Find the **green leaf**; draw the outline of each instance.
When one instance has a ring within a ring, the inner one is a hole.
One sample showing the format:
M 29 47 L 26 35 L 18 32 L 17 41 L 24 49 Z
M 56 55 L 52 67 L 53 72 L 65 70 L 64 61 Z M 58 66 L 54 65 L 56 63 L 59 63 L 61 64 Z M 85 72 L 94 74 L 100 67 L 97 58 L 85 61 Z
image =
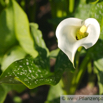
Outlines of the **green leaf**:
M 62 75 L 57 75 L 57 73 L 52 73 L 50 70 L 49 58 L 47 54 L 48 52 L 48 51 L 42 38 L 42 37 L 41 33 L 37 30 L 36 31 L 37 25 L 36 25 L 31 24 L 31 33 L 34 39 L 34 41 L 35 49 L 39 51 L 39 55 L 34 60 L 32 56 L 31 58 L 30 56 L 25 58 L 21 60 L 16 61 L 9 66 L 2 74 L 0 80 L 1 84 L 3 81 L 3 83 L 20 84 L 20 82 L 21 82 L 29 88 L 34 88 L 38 86 L 46 84 L 53 85 L 55 84 L 60 80 L 61 76 Z
M 13 99 L 14 103 L 22 103 L 22 100 L 20 96 L 15 96 Z
M 87 0 L 87 3 L 95 3 L 93 4 L 98 3 L 103 1 L 103 0 Z
M 54 100 L 58 98 L 62 95 L 63 95 L 63 90 L 61 84 L 63 83 L 59 82 L 57 85 L 53 86 L 50 87 L 47 99 L 46 103 L 51 103 L 51 100 L 53 102 Z M 55 103 L 60 103 L 60 99 L 59 98 L 59 102 L 54 102 Z
M 61 51 L 60 51 L 57 57 L 57 58 L 55 66 L 55 71 L 59 71 L 58 75 L 60 72 L 60 74 L 66 69 L 70 69 L 68 70 L 74 71 L 73 65 L 72 64 L 67 56 Z
M 73 65 L 72 64 L 72 63 L 70 64 L 70 62 L 71 61 L 66 61 L 69 60 L 66 55 L 63 53 L 61 51 L 59 55 L 58 55 L 56 64 L 55 71 L 53 72 L 50 71 L 49 58 L 47 57 L 44 58 L 44 54 L 42 51 L 38 57 L 34 59 L 31 57 L 27 57 L 24 59 L 13 62 L 2 74 L 0 78 L 0 83 L 18 84 L 24 83 L 22 84 L 26 85 L 29 88 L 31 89 L 41 85 L 47 84 L 50 85 L 54 85 L 58 83 L 61 78 L 61 77 L 63 73 L 66 68 L 70 68 L 70 65 Z M 62 61 L 61 59 L 62 57 Z
M 0 17 L 0 55 L 3 55 L 8 49 L 14 45 L 15 45 L 16 41 L 15 33 L 14 28 L 14 21 L 13 8 L 12 9 L 11 5 L 7 5 L 9 6 L 1 12 Z
M 89 49 L 88 48 L 87 52 L 89 56 L 90 57 L 91 57 L 94 62 L 94 65 L 101 71 L 103 71 L 103 47 L 102 49 L 103 44 L 103 40 L 99 39 L 95 45 Z
M 15 61 L 20 60 L 18 59 L 22 59 L 26 56 L 26 52 L 19 46 L 17 46 L 13 47 L 9 52 L 6 53 L 8 54 L 5 54 L 2 60 L 1 67 L 2 71 L 3 71 L 11 64 Z
M 102 2 L 103 0 L 99 0 L 99 2 Z
M 99 94 L 102 95 L 103 95 L 103 71 L 100 71 L 96 66 L 95 69 L 94 68 L 96 75 L 97 73 L 98 82 L 99 90 Z
M 49 19 L 48 22 L 57 27 L 57 26 L 62 20 L 66 18 L 67 17 L 60 17 L 62 18 L 58 17 L 54 17 L 56 18 Z
M 19 93 L 23 91 L 26 87 L 23 85 L 22 84 L 18 85 L 12 85 L 8 84 L 10 85 L 5 84 L 1 84 L 0 87 L 0 103 L 4 103 L 5 97 L 6 99 L 7 94 L 10 90 L 14 90 L 18 92 Z
M 94 4 L 98 2 L 100 0 L 86 0 L 87 3 L 93 3 Z
M 0 83 L 18 84 L 24 83 L 22 84 L 26 85 L 29 88 L 31 89 L 41 85 L 47 84 L 50 85 L 54 85 L 58 83 L 61 78 L 61 77 L 63 73 L 66 68 L 68 69 L 72 69 L 73 68 L 72 64 L 69 60 L 67 56 L 62 52 L 60 51 L 57 57 L 57 59 L 54 72 L 51 72 L 50 69 L 49 59 L 48 50 L 42 38 L 41 31 L 40 33 L 37 29 L 37 25 L 32 24 L 31 26 L 30 24 L 31 29 L 31 33 L 34 40 L 35 50 L 37 50 L 39 54 L 36 58 L 34 58 L 30 56 L 25 57 L 24 59 L 13 62 L 2 74 L 0 78 Z
M 7 92 L 4 87 L 5 86 L 0 85 L 0 103 L 3 103 L 6 97 L 7 93 Z
M 103 94 L 103 78 L 102 80 L 103 74 L 103 47 L 102 49 L 103 44 L 103 40 L 97 40 L 99 41 L 95 44 L 97 45 L 95 45 L 89 50 L 91 51 L 90 54 L 91 57 L 94 61 L 95 71 L 97 75 L 99 88 L 99 94 Z
M 60 97 L 59 97 L 57 98 L 56 98 L 50 101 L 46 101 L 45 103 L 60 103 Z
M 30 23 L 31 34 L 33 38 L 34 42 L 34 46 L 35 50 L 37 50 L 39 53 L 40 56 L 40 53 L 43 49 L 44 52 L 45 57 L 47 55 L 49 55 L 49 50 L 48 50 L 42 37 L 42 34 L 40 30 L 38 30 L 38 25 L 35 23 Z
M 54 3 L 56 3 L 64 1 L 65 0 L 48 0 L 51 1 Z
M 29 22 L 27 16 L 24 12 L 16 2 L 15 0 L 9 0 L 9 3 L 7 7 L 5 7 L 7 8 L 3 10 L 0 16 L 0 55 L 4 54 L 7 50 L 16 44 L 16 43 L 18 39 L 19 43 L 27 53 L 34 57 L 34 58 L 37 57 L 38 53 L 35 49 L 34 51 L 34 45 L 33 40 L 30 34 Z
M 0 76 L 2 74 L 1 65 L 0 63 Z
M 95 69 L 94 69 L 96 74 L 97 74 L 98 81 L 99 89 L 99 94 L 103 94 L 103 78 L 102 80 L 103 74 L 103 47 L 102 49 L 103 44 L 103 40 L 99 39 L 97 43 L 92 47 L 89 49 L 87 53 L 89 53 L 89 55 L 94 61 L 94 65 Z
M 80 19 L 84 20 L 90 17 L 90 14 L 91 4 L 86 4 L 86 0 L 80 0 L 80 2 L 77 8 L 76 9 L 75 13 L 75 17 Z
M 51 8 L 52 18 L 53 18 L 59 17 L 60 18 L 67 16 L 67 15 L 69 11 L 69 7 L 68 9 L 69 4 L 67 0 L 50 0 L 51 7 L 52 9 Z
M 0 2 L 0 14 L 1 12 L 5 7 L 4 1 L 2 0 Z
M 21 82 L 29 88 L 34 88 L 40 85 L 49 84 L 55 84 L 56 82 L 55 78 L 53 74 L 54 73 L 50 73 L 49 68 L 46 63 L 48 61 L 46 60 L 41 60 L 41 57 L 36 58 L 35 61 L 32 57 L 28 57 L 22 60 L 17 61 L 13 63 L 5 70 L 1 76 L 0 80 L 1 84 L 2 82 L 5 83 L 12 83 L 17 84 Z
M 2 85 L 8 93 L 9 91 L 13 90 L 17 92 L 20 93 L 26 89 L 26 86 L 22 84 L 15 84 L 17 85 L 9 84 L 2 84 Z
M 94 65 L 101 71 L 103 71 L 103 55 L 102 58 L 98 59 L 99 60 L 94 61 Z
M 103 41 L 103 2 L 99 2 L 101 3 L 98 3 L 94 5 L 93 4 L 91 10 L 90 15 L 91 17 L 97 19 L 100 25 L 101 29 L 100 39 L 102 39 Z
M 50 54 L 50 58 L 56 58 L 60 50 L 59 48 L 56 49 L 51 51 Z
M 99 60 L 99 59 L 103 58 L 103 47 L 102 49 L 103 44 L 103 40 L 99 39 L 95 45 L 89 49 L 88 50 L 89 56 L 95 61 Z
M 13 15 L 11 15 L 15 17 L 14 18 L 15 28 L 16 36 L 20 44 L 26 52 L 35 58 L 36 56 L 37 58 L 38 53 L 35 49 L 34 51 L 34 45 L 33 40 L 30 33 L 29 22 L 27 16 L 21 8 L 16 2 L 15 0 L 11 0 L 10 2 L 11 4 L 12 9 L 13 7 Z
M 2 74 L 0 78 L 0 83 L 18 84 L 21 84 L 22 83 L 27 86 L 27 87 L 31 89 L 41 85 L 47 84 L 50 85 L 54 85 L 58 83 L 61 78 L 61 77 L 63 73 L 66 68 L 70 68 L 70 61 L 68 61 L 66 63 L 67 58 L 68 59 L 66 55 L 64 53 L 60 52 L 60 54 L 58 56 L 56 64 L 55 71 L 53 72 L 50 71 L 49 58 L 45 57 L 45 59 L 43 59 L 44 57 L 44 53 L 41 52 L 41 55 L 34 59 L 31 57 L 27 57 L 24 59 L 13 62 Z M 61 59 L 62 57 L 62 61 Z M 71 64 L 72 66 L 72 63 Z
M 99 22 L 101 29 L 100 39 L 103 39 L 103 1 L 99 3 L 93 4 L 86 4 L 86 0 L 80 0 L 80 2 L 78 8 L 76 9 L 75 16 L 76 17 L 84 20 L 88 18 L 94 18 Z
M 0 0 L 0 5 L 4 7 L 5 7 L 9 4 L 9 0 Z
M 2 58 L 4 57 L 0 56 L 0 65 L 2 61 Z
M 98 79 L 99 90 L 99 94 L 103 94 L 103 78 L 102 80 L 103 74 L 103 47 L 102 49 L 103 44 L 103 40 L 101 40 L 99 39 L 97 43 L 91 48 L 88 50 L 89 55 L 94 61 L 95 72 L 96 72 Z

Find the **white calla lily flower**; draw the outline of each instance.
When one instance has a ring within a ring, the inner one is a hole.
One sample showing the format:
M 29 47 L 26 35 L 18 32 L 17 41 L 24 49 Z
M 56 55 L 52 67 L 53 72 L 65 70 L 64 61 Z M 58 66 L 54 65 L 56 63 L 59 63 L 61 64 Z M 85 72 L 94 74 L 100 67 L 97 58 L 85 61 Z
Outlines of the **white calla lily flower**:
M 58 46 L 68 57 L 73 64 L 74 64 L 74 60 L 75 54 L 78 48 L 81 46 L 85 47 L 85 49 L 89 48 L 94 45 L 97 41 L 99 37 L 100 33 L 100 26 L 97 20 L 93 18 L 89 18 L 84 21 L 80 19 L 76 18 L 68 18 L 64 20 L 60 22 L 60 23 L 57 27 L 56 32 L 56 36 L 58 40 Z M 81 37 L 82 33 L 84 36 L 85 37 Z M 79 37 L 77 37 L 78 35 L 79 33 Z

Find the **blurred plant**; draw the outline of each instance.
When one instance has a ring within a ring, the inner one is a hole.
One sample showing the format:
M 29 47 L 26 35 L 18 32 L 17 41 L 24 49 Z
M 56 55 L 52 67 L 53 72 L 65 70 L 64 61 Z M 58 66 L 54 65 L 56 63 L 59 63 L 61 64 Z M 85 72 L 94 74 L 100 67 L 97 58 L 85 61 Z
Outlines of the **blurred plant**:
M 53 24 L 54 28 L 56 28 L 56 26 L 57 26 L 59 22 L 68 17 L 74 17 L 74 12 L 77 7 L 79 3 L 79 0 L 49 0 L 51 5 L 51 9 L 52 19 L 49 20 L 50 23 Z
M 2 103 L 4 100 L 8 91 L 13 90 L 19 91 L 23 91 L 25 88 L 25 86 L 31 89 L 45 84 L 54 85 L 58 83 L 61 78 L 62 74 L 65 69 L 61 68 L 61 70 L 57 65 L 59 65 L 58 61 L 56 64 L 56 66 L 54 72 L 52 72 L 50 71 L 50 67 L 49 60 L 51 56 L 52 58 L 52 53 L 50 54 L 42 38 L 42 34 L 40 30 L 38 30 L 38 25 L 34 23 L 29 23 L 27 16 L 15 0 L 10 0 L 4 10 L 3 8 L 0 15 L 0 70 L 2 70 L 2 72 L 0 76 L 0 89 L 2 93 L 0 96 L 0 102 Z M 68 63 L 69 64 L 72 66 L 72 65 L 69 61 Z M 68 60 L 66 57 L 66 56 L 62 58 L 66 58 L 68 62 Z M 17 88 L 19 84 L 20 88 Z M 13 85 L 14 87 L 14 88 L 12 87 Z M 12 85 L 7 85 L 10 84 Z
M 75 8 L 74 6 L 74 17 L 79 18 L 83 20 L 87 19 L 88 18 L 94 18 L 99 22 L 100 26 L 100 36 L 98 41 L 94 46 L 87 50 L 86 50 L 83 48 L 79 48 L 76 54 L 75 60 L 76 66 L 75 72 L 73 73 L 72 73 L 68 70 L 65 71 L 65 77 L 62 77 L 62 78 L 64 85 L 64 89 L 61 90 L 65 90 L 66 94 L 74 94 L 79 85 L 80 85 L 82 78 L 86 71 L 87 71 L 89 76 L 88 77 L 88 83 L 87 85 L 91 88 L 93 88 L 95 84 L 96 78 L 97 76 L 98 80 L 99 90 L 99 94 L 103 94 L 103 79 L 101 78 L 103 74 L 103 68 L 102 64 L 103 56 L 103 28 L 103 21 L 102 23 L 103 17 L 102 18 L 103 9 L 102 11 L 103 5 L 103 1 L 99 0 L 80 0 L 79 5 Z M 58 99 L 60 100 L 59 95 L 58 97 L 51 100 L 47 99 L 49 101 L 46 103 L 55 103 L 55 102 L 57 99 L 58 102 L 57 101 L 56 103 L 59 103 L 59 102 Z M 55 23 L 56 25 L 65 18 L 61 18 L 63 19 L 58 19 L 61 21 L 56 22 L 56 18 L 55 20 Z M 63 42 L 63 38 L 61 38 L 61 42 L 59 41 L 57 42 L 61 43 Z M 67 21 L 64 24 L 64 25 L 68 24 L 69 25 Z M 70 48 L 67 45 L 66 49 Z M 52 94 L 51 90 L 49 93 L 50 94 Z M 61 26 L 62 27 L 63 27 L 63 23 Z M 70 32 L 67 29 L 68 33 Z M 97 29 L 96 27 L 95 31 Z M 59 32 L 62 33 L 62 31 Z M 56 93 L 55 91 L 54 95 Z M 65 32 L 64 30 L 63 32 Z M 65 44 L 64 46 L 66 46 Z M 70 68 L 69 66 L 68 68 Z M 60 95 L 62 94 L 58 94 Z
M 55 87 L 51 87 L 48 97 L 47 102 L 49 102 L 53 103 L 56 99 L 59 103 L 58 99 L 59 99 L 61 94 L 74 94 L 81 82 L 81 80 L 86 70 L 88 70 L 89 78 L 88 83 L 93 87 L 94 85 L 96 76 L 98 77 L 99 93 L 99 94 L 103 94 L 103 78 L 102 80 L 103 72 L 103 64 L 102 66 L 103 58 L 103 47 L 102 49 L 103 43 L 103 1 L 98 2 L 94 3 L 89 3 L 92 1 L 90 0 L 89 0 L 90 2 L 86 3 L 86 0 L 69 0 L 71 1 L 65 0 L 52 0 L 50 1 L 52 9 L 52 18 L 58 17 L 54 20 L 57 20 L 56 25 L 64 18 L 69 17 L 72 15 L 77 18 L 84 20 L 87 18 L 94 18 L 99 22 L 101 30 L 100 31 L 100 37 L 98 41 L 94 46 L 87 50 L 86 51 L 83 47 L 78 49 L 75 57 L 76 69 L 74 69 L 72 64 L 69 60 L 67 56 L 60 50 L 59 49 L 49 52 L 48 48 L 46 46 L 42 37 L 42 32 L 38 29 L 38 25 L 35 23 L 29 23 L 29 21 L 34 21 L 31 16 L 36 14 L 35 13 L 35 6 L 33 6 L 33 10 L 32 12 L 30 8 L 29 11 L 31 11 L 29 15 L 30 20 L 28 20 L 27 16 L 23 9 L 25 10 L 25 6 L 28 1 L 20 0 L 16 0 L 21 3 L 20 4 L 20 5 L 14 0 L 0 0 L 0 103 L 3 103 L 7 94 L 10 90 L 16 90 L 17 92 L 21 92 L 27 87 L 30 89 L 32 89 L 42 85 L 56 85 Z M 56 60 L 54 71 L 51 72 L 49 62 L 51 58 Z M 53 97 L 52 96 L 52 95 L 57 93 L 57 87 L 58 89 L 58 94 Z M 19 101 L 21 102 L 20 98 L 13 99 L 16 101 L 20 100 Z M 78 3 L 77 5 L 77 1 L 79 1 Z M 53 91 L 54 89 L 54 93 L 52 93 Z
M 36 0 L 25 0 L 27 1 L 23 0 L 16 0 L 24 11 L 25 11 L 27 15 L 30 22 L 34 22 L 36 18 L 36 11 L 38 4 L 37 6 Z

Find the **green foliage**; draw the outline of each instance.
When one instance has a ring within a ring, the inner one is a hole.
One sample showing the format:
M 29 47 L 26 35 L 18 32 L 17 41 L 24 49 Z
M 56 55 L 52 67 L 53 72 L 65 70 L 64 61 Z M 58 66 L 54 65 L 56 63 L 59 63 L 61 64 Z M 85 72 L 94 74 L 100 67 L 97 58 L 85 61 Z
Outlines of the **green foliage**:
M 60 103 L 60 97 L 59 97 L 57 98 L 56 98 L 50 101 L 46 101 L 45 103 Z
M 77 8 L 76 9 L 75 13 L 75 17 L 80 19 L 84 20 L 90 17 L 90 12 L 91 4 L 86 4 L 86 0 L 80 0 L 80 2 Z
M 103 44 L 103 40 L 99 39 L 97 43 L 92 47 L 89 49 L 88 50 L 89 56 L 95 61 L 99 60 L 99 59 L 103 58 L 103 50 L 102 46 Z
M 100 39 L 102 39 L 103 41 L 103 2 L 99 2 L 101 3 L 98 3 L 94 5 L 92 5 L 91 12 L 90 13 L 90 17 L 97 19 L 100 25 L 101 29 Z
M 86 0 L 87 3 L 94 3 L 94 4 L 98 2 L 100 0 Z
M 50 23 L 55 26 L 57 26 L 62 20 L 66 18 L 67 17 L 63 17 L 59 18 L 53 18 L 47 21 Z
M 93 4 L 98 3 L 103 1 L 103 0 L 86 0 L 87 3 L 92 3 Z
M 103 2 L 98 3 L 94 4 L 86 4 L 86 0 L 80 0 L 80 2 L 78 8 L 77 8 L 75 13 L 75 17 L 80 18 L 84 20 L 87 18 L 91 18 L 89 17 L 94 18 L 100 23 L 101 28 L 101 32 L 100 39 L 103 39 L 103 15 L 102 17 L 103 13 Z
M 2 11 L 0 15 L 0 55 L 2 55 L 17 42 L 15 35 L 14 27 L 14 23 L 13 19 L 14 21 L 13 15 L 13 11 L 12 13 L 13 9 L 12 6 L 9 4 L 7 8 Z
M 5 86 L 0 85 L 0 102 L 3 103 L 3 101 L 4 101 L 7 94 L 7 92 L 4 87 Z
M 10 90 L 14 90 L 18 92 L 19 93 L 23 91 L 23 89 L 24 91 L 26 87 L 24 85 L 20 84 L 15 85 L 5 84 L 0 84 L 0 103 L 5 103 L 3 102 L 5 99 L 7 94 Z
M 99 90 L 99 94 L 102 95 L 103 93 L 103 78 L 102 80 L 103 75 L 103 71 L 99 70 L 96 66 L 95 68 L 95 73 L 97 74 L 98 82 Z
M 12 13 L 14 14 L 15 24 L 16 24 L 15 27 L 14 31 L 17 39 L 21 46 L 22 47 L 17 46 L 12 49 L 7 53 L 3 59 L 2 64 L 2 69 L 5 70 L 2 74 L 0 78 L 0 83 L 18 84 L 24 83 L 22 84 L 26 85 L 29 88 L 34 88 L 38 86 L 46 84 L 53 85 L 58 83 L 62 75 L 64 70 L 69 66 L 72 67 L 72 65 L 67 57 L 64 53 L 60 52 L 58 55 L 56 64 L 54 73 L 53 74 L 50 70 L 49 59 L 49 52 L 42 38 L 41 30 L 40 32 L 38 29 L 38 25 L 36 24 L 31 23 L 30 26 L 30 33 L 29 31 L 28 22 L 27 18 L 25 14 L 14 0 L 10 2 L 10 7 L 14 9 L 13 10 Z M 34 53 L 29 50 L 37 51 L 37 52 L 39 55 L 35 58 L 34 59 L 35 51 Z M 17 15 L 17 12 L 21 13 L 22 17 L 20 19 Z M 67 61 L 67 65 L 64 64 L 61 58 L 62 58 Z M 25 57 L 25 54 L 26 55 L 25 51 L 29 54 L 33 56 L 34 57 L 28 56 Z M 8 60 L 9 59 L 11 60 L 5 65 L 4 65 Z M 17 22 L 17 19 L 22 22 Z M 58 64 L 61 62 L 61 65 Z M 10 12 L 9 10 L 8 12 Z M 21 24 L 23 25 L 20 25 Z M 16 55 L 17 54 L 19 55 Z
M 0 14 L 1 12 L 5 7 L 4 1 L 2 0 L 0 2 Z
M 68 66 L 72 68 L 72 63 L 71 65 L 69 60 L 66 65 L 65 63 L 64 65 L 63 60 L 68 59 L 66 55 L 64 53 L 60 52 L 57 58 L 56 66 L 55 67 L 55 71 L 54 73 L 50 72 L 49 67 L 50 69 L 49 64 L 49 58 L 45 57 L 45 60 L 43 60 L 44 56 L 43 52 L 41 52 L 41 55 L 34 59 L 33 58 L 29 56 L 24 59 L 20 60 L 17 61 L 11 64 L 3 73 L 0 78 L 0 83 L 4 83 L 17 84 L 22 84 L 19 82 L 21 82 L 29 88 L 34 88 L 38 86 L 46 84 L 53 85 L 58 83 L 64 70 L 67 68 L 68 70 Z
M 46 46 L 43 39 L 42 38 L 42 34 L 40 30 L 38 30 L 38 25 L 33 23 L 30 24 L 31 34 L 32 36 L 34 41 L 34 45 L 35 51 L 36 49 L 39 53 L 39 55 L 42 53 L 44 53 L 45 57 L 47 55 L 49 55 L 49 51 Z M 41 52 L 41 53 L 40 54 L 40 52 Z
M 68 66 L 72 67 L 72 64 L 70 64 L 70 61 L 66 61 L 68 62 L 66 66 L 63 62 L 65 61 L 60 61 L 61 58 L 65 59 L 63 60 L 68 60 L 67 56 L 63 53 L 60 50 L 60 53 L 58 55 L 59 50 L 52 52 L 49 56 L 49 51 L 46 46 L 43 39 L 42 38 L 42 34 L 40 30 L 38 30 L 38 25 L 33 23 L 32 22 L 29 26 L 29 22 L 28 19 L 26 15 L 20 7 L 14 0 L 10 0 L 8 6 L 3 10 L 2 11 L 0 15 L 1 24 L 0 25 L 0 43 L 0 55 L 2 55 L 0 62 L 1 64 L 2 73 L 0 77 L 0 86 L 1 92 L 5 93 L 1 96 L 0 102 L 3 102 L 8 92 L 8 91 L 13 90 L 20 92 L 25 89 L 25 86 L 31 89 L 45 84 L 54 85 L 58 83 L 61 78 L 62 75 L 64 70 L 69 68 Z M 51 72 L 50 69 L 49 59 L 54 56 L 55 57 L 57 57 L 57 59 L 55 67 L 54 72 Z M 5 84 L 5 85 L 3 84 L 4 82 Z M 60 63 L 61 65 L 58 64 Z M 19 87 L 21 88 L 16 88 Z
M 3 72 L 10 64 L 11 64 L 15 61 L 21 59 L 23 59 L 25 57 L 26 53 L 20 46 L 14 46 L 9 52 L 5 54 L 2 60 L 1 66 L 2 64 L 1 68 Z
M 60 102 L 60 98 L 59 98 L 61 94 L 62 95 L 63 95 L 63 91 L 61 86 L 61 82 L 60 81 L 57 85 L 53 86 L 50 87 L 47 99 L 46 103 L 61 103 Z M 58 97 L 59 99 L 59 100 L 56 100 Z M 54 101 L 55 101 L 56 102 L 54 102 Z M 57 101 L 58 101 L 59 102 L 57 102 Z
M 13 9 L 13 15 L 11 16 L 14 16 L 15 29 L 17 40 L 18 40 L 20 44 L 27 53 L 31 55 L 35 58 L 38 54 L 39 53 L 35 50 L 34 49 L 33 39 L 32 38 L 30 34 L 29 23 L 27 16 L 20 7 L 14 0 L 11 1 L 11 6 Z
M 66 55 L 61 51 L 60 51 L 57 57 L 57 60 L 55 66 L 55 71 L 58 71 L 63 72 L 65 68 L 66 69 L 71 69 L 69 70 L 74 71 L 74 68 L 72 64 Z M 60 74 L 59 72 L 58 74 Z
M 67 0 L 50 0 L 50 2 L 52 9 L 51 10 L 52 14 L 52 18 L 60 17 L 58 18 L 63 17 L 67 16 L 67 15 L 69 11 L 68 4 L 69 6 L 69 1 Z M 65 5 L 65 6 L 64 7 L 64 5 Z
M 99 94 L 103 94 L 103 81 L 102 76 L 103 78 L 103 46 L 102 48 L 103 44 L 103 40 L 98 40 L 98 41 L 95 46 L 94 45 L 91 49 L 90 47 L 89 54 L 90 52 L 89 56 L 94 60 L 94 66 L 96 75 L 97 73 L 98 82 L 99 90 Z
M 102 78 L 103 72 L 102 74 L 103 68 L 103 59 L 102 61 L 103 57 L 103 40 L 102 42 L 103 38 L 103 16 L 102 12 L 103 14 L 103 8 L 102 10 L 103 6 L 103 1 L 99 1 L 99 2 L 96 0 L 86 0 L 88 1 L 84 0 L 80 0 L 80 2 L 77 8 L 76 7 L 75 17 L 80 18 L 83 20 L 84 20 L 88 18 L 94 18 L 99 22 L 101 30 L 100 38 L 96 44 L 92 47 L 86 51 L 86 55 L 87 53 L 90 58 L 91 58 L 94 65 L 92 66 L 95 66 L 97 70 L 95 71 L 99 71 L 97 73 L 98 81 L 99 89 L 100 89 L 99 91 L 101 95 L 103 92 L 102 93 L 103 89 L 102 91 L 103 85 Z
M 103 81 L 102 77 L 103 75 L 103 47 L 102 49 L 103 44 L 103 40 L 98 40 L 98 43 L 97 41 L 96 45 L 89 49 L 88 54 L 89 52 L 89 56 L 93 59 L 91 60 L 95 60 L 93 61 L 94 63 L 95 71 L 97 75 L 98 79 L 99 90 L 99 94 L 103 94 Z
M 47 99 L 46 103 L 50 103 L 48 102 L 52 103 L 49 101 L 52 101 L 60 97 L 60 95 L 63 95 L 63 91 L 61 86 L 61 82 L 60 81 L 57 85 L 53 86 L 50 87 Z M 60 102 L 60 101 L 59 100 L 59 102 Z
M 18 96 L 15 96 L 13 100 L 15 103 L 22 103 L 22 99 Z
M 65 92 L 72 91 L 72 88 L 74 93 L 76 89 L 81 80 L 82 76 L 85 71 L 88 64 L 92 59 L 93 65 L 92 69 L 93 68 L 95 68 L 95 74 L 96 72 L 98 78 L 99 92 L 101 94 L 103 94 L 103 78 L 102 80 L 103 74 L 103 28 L 103 1 L 101 0 L 78 0 L 78 5 L 76 5 L 77 1 L 75 0 L 50 0 L 51 5 L 52 19 L 48 21 L 53 23 L 52 24 L 56 25 L 62 20 L 67 17 L 69 17 L 73 16 L 80 19 L 84 20 L 90 17 L 97 19 L 100 24 L 101 28 L 101 33 L 100 38 L 96 44 L 92 47 L 84 52 L 82 48 L 82 51 L 78 50 L 76 57 L 78 63 L 77 69 L 75 70 L 72 64 L 66 55 L 59 49 L 54 50 L 50 52 L 49 52 L 48 48 L 47 48 L 42 36 L 42 32 L 38 29 L 38 24 L 34 23 L 30 23 L 26 14 L 17 3 L 15 0 L 0 0 L 0 103 L 3 103 L 7 94 L 10 90 L 14 90 L 18 92 L 22 92 L 27 87 L 30 89 L 32 89 L 42 85 L 57 85 L 55 86 L 51 86 L 48 97 L 46 103 L 59 103 L 60 97 L 60 96 L 63 92 L 61 86 L 59 82 L 64 72 L 65 74 L 64 81 L 66 86 L 64 86 L 67 91 Z M 55 67 L 54 65 L 54 70 L 51 71 L 50 66 L 50 60 L 51 58 L 56 60 Z M 31 11 L 29 15 L 30 21 L 33 21 L 34 19 L 31 15 L 35 16 L 34 15 L 30 8 L 29 11 Z M 27 1 L 22 0 L 23 2 L 22 6 L 25 11 L 25 2 Z M 34 3 L 33 10 L 34 10 L 36 5 Z M 27 0 L 28 4 L 31 1 Z M 81 58 L 83 58 L 83 61 L 81 61 Z M 68 4 L 72 4 L 72 6 L 70 5 Z M 73 73 L 70 72 L 72 71 Z M 69 89 L 67 88 L 70 87 Z
M 100 2 L 102 2 L 102 0 L 97 1 Z
M 56 58 L 60 50 L 59 48 L 56 49 L 50 52 L 50 58 Z
M 86 4 L 86 0 L 80 0 L 80 2 L 77 9 L 76 8 L 75 17 L 76 17 L 84 20 L 91 17 L 91 18 L 95 18 L 97 21 L 98 19 L 98 21 L 100 24 L 101 28 L 101 32 L 100 39 L 103 39 L 103 2 L 98 3 L 94 4 Z
M 103 71 L 103 57 L 94 62 L 95 66 L 101 71 Z

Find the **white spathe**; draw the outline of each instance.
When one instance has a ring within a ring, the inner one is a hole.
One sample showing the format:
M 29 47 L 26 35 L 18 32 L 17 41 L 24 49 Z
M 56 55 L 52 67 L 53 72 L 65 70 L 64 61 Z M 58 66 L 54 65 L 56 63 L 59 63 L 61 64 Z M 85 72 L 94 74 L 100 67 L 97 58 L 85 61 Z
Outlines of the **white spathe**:
M 58 40 L 58 46 L 68 57 L 73 64 L 74 62 L 74 58 L 76 51 L 78 48 L 78 47 L 82 46 L 86 48 L 86 49 L 89 48 L 94 45 L 97 41 L 99 37 L 100 33 L 100 26 L 97 20 L 93 18 L 89 18 L 84 21 L 80 19 L 76 18 L 68 18 L 66 19 L 65 19 L 62 21 L 60 23 L 57 27 L 56 32 L 56 36 Z M 79 40 L 76 40 L 76 33 L 79 28 L 80 30 L 80 26 L 81 28 L 84 24 L 87 28 L 87 31 L 86 31 L 88 34 L 88 36 Z

